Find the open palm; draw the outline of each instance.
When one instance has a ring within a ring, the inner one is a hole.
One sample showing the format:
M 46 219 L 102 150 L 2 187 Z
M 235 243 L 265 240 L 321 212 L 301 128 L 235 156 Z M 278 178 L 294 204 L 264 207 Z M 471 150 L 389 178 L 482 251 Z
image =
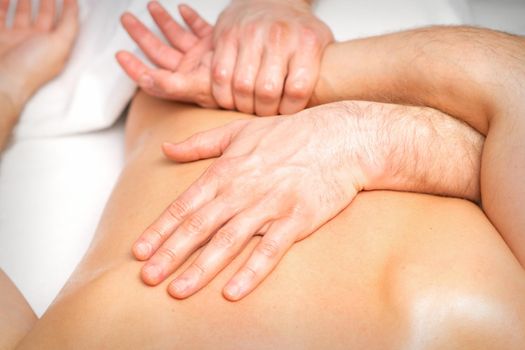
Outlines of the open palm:
M 156 67 L 152 68 L 148 66 L 133 54 L 125 51 L 120 51 L 117 55 L 117 60 L 129 76 L 147 93 L 157 97 L 184 102 L 194 103 L 207 108 L 218 107 L 211 93 L 211 62 L 213 53 L 212 40 L 213 27 L 201 18 L 194 10 L 187 6 L 181 5 L 178 10 L 191 31 L 186 30 L 180 26 L 158 2 L 151 2 L 148 6 L 149 11 L 161 31 L 172 46 L 165 43 L 153 33 L 133 15 L 129 13 L 124 14 L 121 19 L 124 27 L 141 49 Z
M 18 104 L 23 104 L 40 87 L 61 72 L 68 57 L 76 37 L 78 22 L 78 10 L 76 0 L 64 0 L 63 10 L 61 15 L 56 20 L 56 0 L 41 0 L 37 16 L 33 19 L 32 15 L 31 0 L 18 0 L 12 27 L 8 27 L 6 23 L 7 12 L 10 4 L 10 0 L 0 0 L 0 88 L 11 95 L 12 99 Z

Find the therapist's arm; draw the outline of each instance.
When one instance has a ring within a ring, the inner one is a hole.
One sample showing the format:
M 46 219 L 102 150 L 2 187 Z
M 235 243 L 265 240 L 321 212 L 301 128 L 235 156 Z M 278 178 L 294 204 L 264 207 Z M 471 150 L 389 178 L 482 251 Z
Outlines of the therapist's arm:
M 464 27 L 432 27 L 332 45 L 326 50 L 321 69 L 322 73 L 310 105 L 314 105 L 346 99 L 369 100 L 428 106 L 435 108 L 466 122 L 482 134 L 487 136 L 482 156 L 481 181 L 481 197 L 484 211 L 506 241 L 520 262 L 525 267 L 525 52 L 525 41 L 523 37 L 483 29 Z
M 78 10 L 76 0 L 64 0 L 62 13 L 57 19 L 55 0 L 41 0 L 37 15 L 33 18 L 30 0 L 18 0 L 12 27 L 8 27 L 6 21 L 9 4 L 7 0 L 0 0 L 0 151 L 3 151 L 25 105 L 32 95 L 41 87 L 61 72 L 67 60 L 76 36 L 78 23 Z

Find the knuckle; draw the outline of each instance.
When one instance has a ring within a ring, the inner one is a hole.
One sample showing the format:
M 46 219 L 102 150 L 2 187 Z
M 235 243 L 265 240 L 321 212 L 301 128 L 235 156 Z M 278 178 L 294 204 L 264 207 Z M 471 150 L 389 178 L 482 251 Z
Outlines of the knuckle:
M 230 80 L 231 76 L 231 72 L 225 67 L 219 64 L 218 64 L 214 66 L 213 71 L 212 77 L 214 82 L 220 85 L 224 85 L 228 83 Z
M 303 27 L 300 32 L 301 38 L 302 47 L 315 48 L 316 48 L 321 46 L 321 42 L 318 34 L 313 28 L 307 27 Z
M 220 230 L 219 230 L 215 236 L 215 239 L 212 241 L 215 246 L 219 248 L 226 249 L 231 247 L 234 246 L 237 240 L 237 233 L 234 229 L 230 228 L 224 228 Z
M 168 213 L 174 220 L 178 221 L 182 221 L 186 215 L 188 215 L 191 210 L 191 206 L 185 201 L 180 199 L 175 201 L 168 207 Z
M 278 85 L 271 81 L 267 81 L 261 84 L 259 89 L 257 89 L 257 97 L 265 101 L 277 99 L 281 94 L 277 86 Z
M 193 147 L 199 147 L 205 144 L 206 140 L 205 133 L 203 132 L 199 132 L 190 137 L 189 144 Z
M 223 161 L 217 162 L 216 162 L 209 167 L 208 170 L 208 176 L 212 177 L 213 178 L 220 178 L 218 179 L 225 177 L 227 173 L 229 170 L 229 165 L 231 162 L 225 159 L 221 160 Z
M 173 262 L 176 261 L 177 257 L 177 255 L 171 248 L 163 247 L 160 250 L 159 248 L 158 254 L 162 259 L 169 262 Z
M 243 95 L 248 95 L 253 94 L 254 90 L 254 88 L 252 80 L 246 77 L 247 76 L 240 76 L 235 78 L 233 83 L 233 87 L 235 91 L 236 92 Z
M 289 25 L 285 22 L 281 21 L 277 21 L 271 24 L 269 31 L 269 38 L 271 43 L 280 44 L 284 40 L 285 40 L 288 34 L 289 30 Z
M 309 97 L 309 90 L 307 85 L 305 81 L 301 80 L 297 80 L 292 82 L 287 86 L 285 91 L 286 95 L 287 95 L 293 99 L 304 99 Z
M 254 267 L 247 265 L 243 268 L 244 275 L 250 280 L 252 280 L 256 278 L 258 274 L 256 269 Z
M 206 220 L 203 215 L 198 214 L 196 214 L 192 216 L 187 220 L 186 221 L 184 225 L 185 231 L 191 235 L 195 235 L 201 233 L 206 226 Z
M 257 252 L 270 259 L 273 259 L 277 257 L 280 251 L 280 248 L 278 242 L 274 240 L 269 240 L 265 241 L 261 241 L 261 242 L 257 247 Z
M 244 31 L 245 35 L 246 35 L 250 38 L 255 38 L 260 29 L 260 24 L 256 22 L 252 22 L 245 26 Z
M 166 236 L 167 234 L 163 232 L 158 228 L 154 226 L 150 226 L 148 230 L 147 238 L 148 242 L 150 240 L 163 240 Z
M 195 97 L 195 103 L 202 107 L 211 107 L 212 105 L 212 104 L 208 95 L 204 93 L 198 93 Z
M 194 270 L 198 273 L 197 274 L 201 276 L 205 274 L 208 269 L 202 262 L 196 261 L 191 265 L 193 269 Z

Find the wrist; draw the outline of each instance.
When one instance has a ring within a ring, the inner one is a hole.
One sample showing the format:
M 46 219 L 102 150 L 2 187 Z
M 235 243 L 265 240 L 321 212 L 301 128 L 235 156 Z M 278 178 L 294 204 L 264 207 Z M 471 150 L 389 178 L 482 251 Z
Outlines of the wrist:
M 389 113 L 387 111 L 389 105 L 363 101 L 348 101 L 344 103 L 346 109 L 351 116 L 350 121 L 350 130 L 354 130 L 350 136 L 352 140 L 351 162 L 349 166 L 358 168 L 360 173 L 358 186 L 360 186 L 359 190 L 371 190 L 385 188 L 382 183 L 390 176 L 388 163 L 391 152 L 391 147 L 393 136 L 385 130 L 388 128 L 388 119 L 381 117 Z M 386 138 L 385 132 L 389 134 Z
M 395 82 L 401 74 L 401 68 L 396 65 L 402 65 L 397 58 L 390 56 L 397 56 L 396 51 L 385 49 L 385 43 L 380 42 L 379 38 L 369 38 L 348 41 L 331 43 L 326 47 L 322 58 L 319 78 L 308 106 L 312 106 L 344 100 L 361 100 L 383 102 L 394 102 L 395 97 L 392 91 L 395 87 Z M 391 53 L 385 57 L 385 52 Z
M 0 151 L 2 151 L 5 145 L 7 138 L 18 121 L 21 110 L 15 104 L 9 96 L 0 91 Z
M 425 123 L 411 123 L 407 115 L 406 107 L 397 105 L 362 101 L 346 101 L 335 104 L 343 105 L 348 123 L 345 128 L 350 131 L 346 136 L 349 142 L 344 152 L 349 155 L 347 167 L 355 174 L 357 190 L 407 190 L 407 183 L 411 182 L 417 175 L 413 173 L 417 170 L 408 168 L 407 158 L 417 158 L 416 139 L 425 138 L 427 133 L 431 132 L 430 127 Z
M 10 113 L 14 114 L 18 117 L 27 101 L 31 95 L 30 90 L 25 82 L 21 80 L 16 80 L 10 79 L 8 74 L 0 67 L 0 96 L 2 100 L 2 106 L 6 106 L 10 109 Z
M 0 89 L 0 105 L 3 111 L 2 115 L 3 119 L 9 122 L 17 120 L 23 108 L 23 104 L 19 103 L 15 97 L 11 94 L 7 93 Z
M 385 141 L 377 131 L 381 128 L 376 110 L 378 104 L 361 101 L 342 101 L 322 106 L 323 110 L 322 116 L 325 116 L 327 125 L 331 125 L 333 129 L 330 134 L 337 135 L 342 135 L 338 143 L 340 152 L 339 157 L 342 161 L 344 172 L 351 175 L 353 188 L 356 193 L 365 190 L 373 189 L 384 178 L 386 153 L 384 145 Z M 325 110 L 329 105 L 332 110 Z

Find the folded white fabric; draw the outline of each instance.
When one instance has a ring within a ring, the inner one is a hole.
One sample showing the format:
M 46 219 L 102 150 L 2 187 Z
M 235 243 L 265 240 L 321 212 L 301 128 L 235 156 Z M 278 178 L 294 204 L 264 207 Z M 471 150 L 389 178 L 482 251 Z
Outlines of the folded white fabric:
M 103 129 L 112 125 L 124 109 L 134 92 L 135 86 L 122 72 L 115 60 L 114 55 L 118 49 L 136 50 L 135 46 L 119 23 L 119 16 L 128 9 L 152 26 L 152 22 L 146 10 L 147 0 L 79 0 L 81 8 L 81 27 L 78 40 L 70 61 L 62 75 L 45 86 L 27 105 L 15 134 L 17 138 L 39 137 L 75 134 Z M 341 40 L 393 31 L 411 27 L 435 24 L 453 24 L 464 23 L 469 19 L 465 0 L 317 0 L 316 10 L 320 17 L 332 28 L 337 40 Z M 222 9 L 228 4 L 228 0 L 187 1 L 213 24 Z M 175 12 L 178 1 L 160 1 L 179 18 Z

